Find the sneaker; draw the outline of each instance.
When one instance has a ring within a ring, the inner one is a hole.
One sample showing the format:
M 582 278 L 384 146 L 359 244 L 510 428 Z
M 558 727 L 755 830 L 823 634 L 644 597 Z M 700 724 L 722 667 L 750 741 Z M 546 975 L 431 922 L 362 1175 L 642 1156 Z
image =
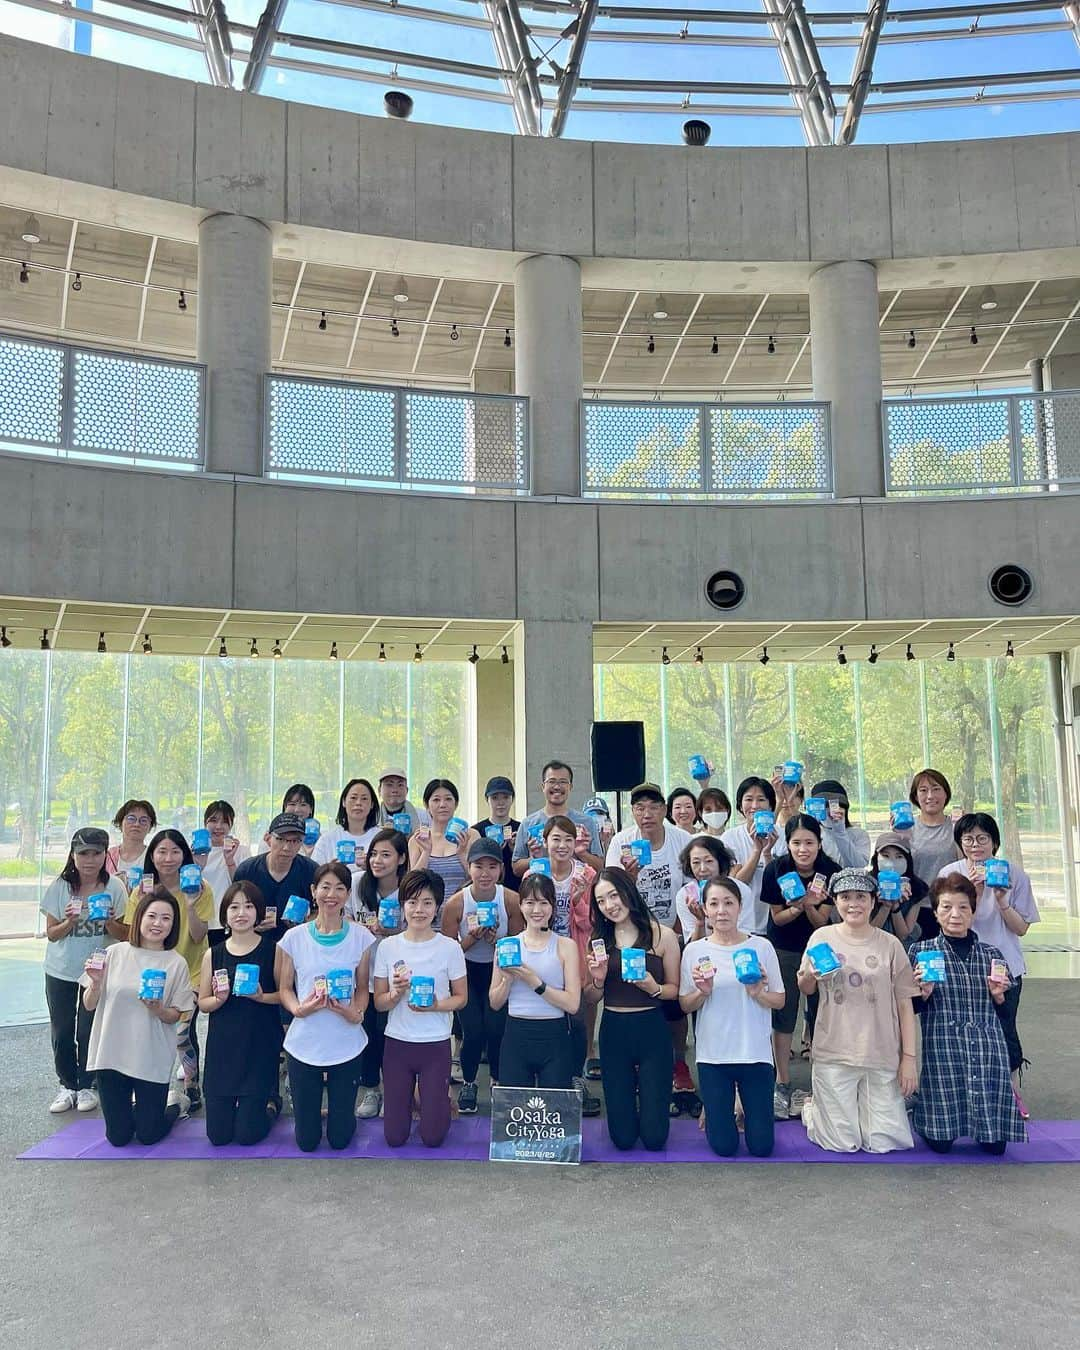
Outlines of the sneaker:
M 77 1092 L 76 1103 L 76 1108 L 78 1112 L 90 1112 L 96 1110 L 99 1105 L 99 1100 L 96 1092 L 90 1089 L 81 1089 Z
M 459 1114 L 464 1115 L 478 1114 L 478 1091 L 476 1083 L 464 1083 L 458 1094 L 457 1102 Z
M 370 1088 L 365 1090 L 356 1111 L 356 1117 L 363 1119 L 378 1118 L 382 1105 L 382 1094 L 377 1088 Z
M 75 1108 L 77 1103 L 77 1096 L 76 1092 L 61 1087 L 48 1109 L 51 1113 L 58 1114 L 66 1112 Z
M 674 1092 L 686 1092 L 693 1093 L 695 1089 L 694 1082 L 688 1066 L 685 1061 L 680 1059 L 675 1061 L 672 1082 L 672 1088 Z
M 590 1058 L 586 1060 L 584 1067 L 584 1076 L 587 1080 L 596 1081 L 600 1080 L 602 1076 L 600 1062 L 598 1058 Z
M 201 1109 L 203 1103 L 200 1085 L 193 1083 L 183 1088 L 183 1094 L 187 1099 L 189 1104 L 188 1109 L 190 1113 L 195 1113 Z
M 1024 1101 L 1018 1090 L 1014 1086 L 1013 1091 L 1014 1099 L 1019 1113 L 1022 1119 L 1026 1121 L 1030 1119 L 1030 1113 L 1024 1102 Z M 53 1110 L 57 1109 L 55 1105 L 49 1109 Z
M 601 1105 L 600 1100 L 589 1092 L 583 1078 L 576 1077 L 572 1079 L 572 1087 L 580 1091 L 582 1096 L 582 1117 L 595 1117 L 601 1115 Z
M 810 1094 L 802 1089 L 795 1089 L 791 1095 L 789 1113 L 790 1118 L 797 1119 L 801 1119 L 803 1107 L 810 1098 Z
M 791 1086 L 787 1084 L 776 1083 L 774 1087 L 774 1119 L 781 1120 L 787 1120 L 791 1113 Z
M 173 1087 L 168 1093 L 166 1110 L 175 1107 L 179 1109 L 177 1119 L 184 1119 L 188 1117 L 190 1110 L 190 1100 L 188 1094 L 179 1088 Z

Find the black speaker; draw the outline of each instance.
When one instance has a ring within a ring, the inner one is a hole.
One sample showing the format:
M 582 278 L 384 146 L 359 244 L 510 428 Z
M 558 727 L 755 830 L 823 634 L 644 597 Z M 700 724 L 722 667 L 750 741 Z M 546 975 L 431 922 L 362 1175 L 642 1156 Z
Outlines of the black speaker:
M 595 791 L 626 791 L 645 780 L 645 748 L 644 725 L 642 721 L 608 721 L 592 723 L 592 774 Z

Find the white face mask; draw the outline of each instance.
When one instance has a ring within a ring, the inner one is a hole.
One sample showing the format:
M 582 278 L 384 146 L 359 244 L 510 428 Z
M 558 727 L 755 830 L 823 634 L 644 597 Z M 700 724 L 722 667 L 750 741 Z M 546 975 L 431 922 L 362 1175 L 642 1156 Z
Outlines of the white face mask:
M 702 818 L 707 827 L 714 829 L 719 829 L 725 826 L 729 819 L 729 813 L 721 811 L 702 812 Z

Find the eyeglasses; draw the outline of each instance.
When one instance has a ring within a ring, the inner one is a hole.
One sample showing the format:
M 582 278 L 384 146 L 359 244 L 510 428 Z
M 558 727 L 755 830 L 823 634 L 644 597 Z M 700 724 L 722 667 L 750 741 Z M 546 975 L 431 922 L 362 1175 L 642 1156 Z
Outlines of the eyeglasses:
M 543 786 L 548 787 L 562 787 L 569 788 L 571 784 L 570 780 L 565 778 L 553 779 L 549 778 L 544 780 Z
M 961 846 L 968 846 L 992 845 L 993 841 L 990 837 L 984 834 L 972 835 L 965 834 L 961 838 Z
M 148 816 L 129 814 L 124 817 L 124 823 L 150 827 L 152 822 Z

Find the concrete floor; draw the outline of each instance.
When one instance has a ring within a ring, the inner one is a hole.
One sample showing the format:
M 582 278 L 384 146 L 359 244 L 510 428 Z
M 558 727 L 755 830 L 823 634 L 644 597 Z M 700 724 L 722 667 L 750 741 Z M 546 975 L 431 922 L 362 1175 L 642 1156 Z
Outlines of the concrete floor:
M 1072 1268 L 1080 1242 L 1080 1167 L 989 1168 L 593 1166 L 577 1169 L 518 1168 L 449 1163 L 19 1163 L 14 1155 L 68 1119 L 45 1112 L 53 1091 L 47 1027 L 27 1026 L 0 1030 L 0 1185 L 5 1205 L 0 1247 L 0 1326 L 4 1344 L 30 1350 L 91 1343 L 103 1350 L 174 1350 L 178 1344 L 289 1347 L 311 1341 L 401 1347 L 701 1347 L 703 1343 L 826 1350 L 984 1350 L 987 1346 L 1076 1347 L 1080 1297 Z M 1033 1066 L 1024 1084 L 1031 1109 L 1043 1116 L 1080 1117 L 1080 982 L 1033 979 L 1025 988 L 1020 1025 Z

